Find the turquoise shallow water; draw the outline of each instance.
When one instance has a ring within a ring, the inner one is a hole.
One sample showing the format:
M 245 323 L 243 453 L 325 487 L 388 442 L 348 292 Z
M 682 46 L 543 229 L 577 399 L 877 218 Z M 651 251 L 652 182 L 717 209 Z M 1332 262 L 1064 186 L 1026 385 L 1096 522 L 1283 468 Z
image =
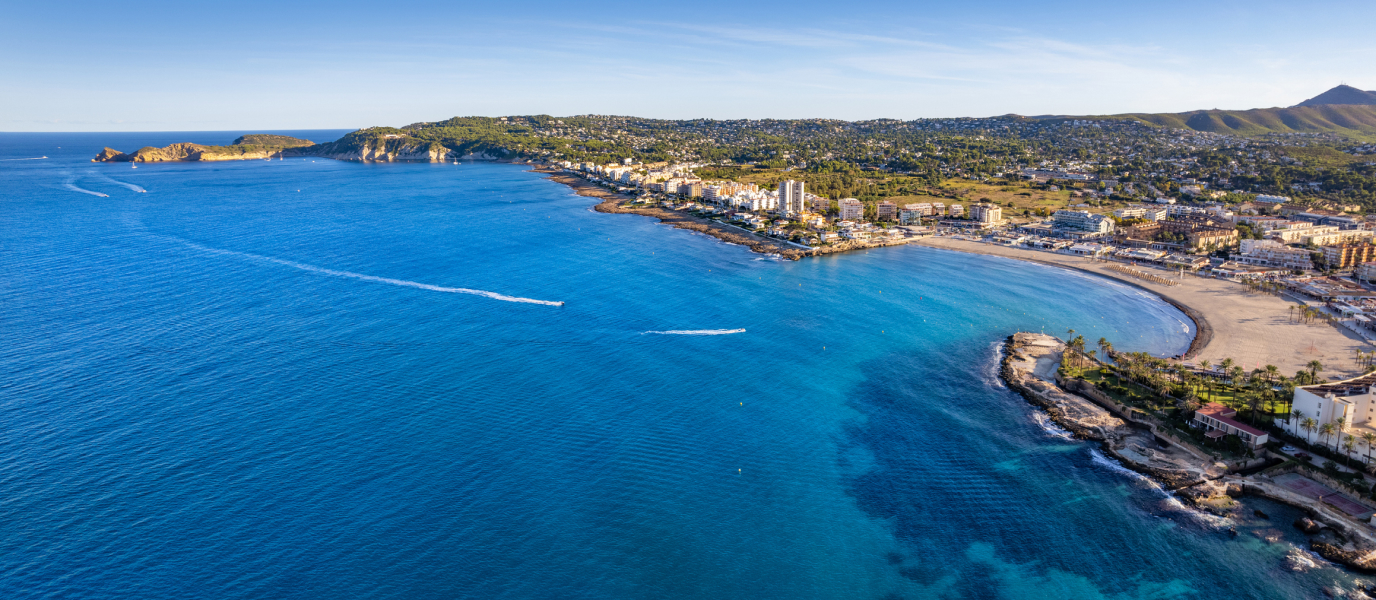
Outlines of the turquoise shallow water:
M 1080 331 L 1123 348 L 1177 355 L 1188 345 L 1193 327 L 1179 311 L 1132 288 L 1053 268 L 911 246 L 787 263 L 635 216 L 598 214 L 568 189 L 511 165 L 355 164 L 318 159 L 131 166 L 85 162 L 105 144 L 130 149 L 179 141 L 226 144 L 236 133 L 0 135 L 0 160 L 48 155 L 48 160 L 0 162 L 0 481 L 0 595 L 9 598 L 1100 598 L 1287 598 L 1316 596 L 1323 585 L 1350 585 L 1351 576 L 1330 567 L 1295 575 L 1278 566 L 1294 539 L 1285 507 L 1266 506 L 1288 543 L 1268 544 L 1249 534 L 1234 539 L 1086 445 L 1059 434 L 996 379 L 996 344 L 1015 330 Z M 559 306 L 507 301 L 458 289 L 566 304 Z M 646 332 L 746 330 L 713 336 Z

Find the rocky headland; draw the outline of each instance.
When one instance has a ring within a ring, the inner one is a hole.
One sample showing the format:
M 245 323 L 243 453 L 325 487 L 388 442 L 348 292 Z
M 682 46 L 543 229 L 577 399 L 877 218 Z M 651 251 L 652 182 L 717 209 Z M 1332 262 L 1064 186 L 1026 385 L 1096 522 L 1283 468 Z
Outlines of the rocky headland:
M 1325 503 L 1298 494 L 1272 480 L 1271 468 L 1246 476 L 1256 468 L 1237 470 L 1211 458 L 1199 449 L 1158 434 L 1155 424 L 1139 418 L 1080 380 L 1066 380 L 1057 375 L 1066 345 L 1057 338 L 1044 334 L 1020 332 L 1009 337 L 1004 344 L 1001 377 L 1033 405 L 1043 408 L 1052 420 L 1078 438 L 1100 442 L 1105 453 L 1114 457 L 1124 466 L 1149 477 L 1182 500 L 1212 514 L 1244 520 L 1243 505 L 1235 499 L 1250 496 L 1266 498 L 1303 509 L 1308 516 L 1294 525 L 1309 537 L 1309 550 L 1326 559 L 1362 573 L 1376 573 L 1376 533 L 1368 524 L 1354 520 Z M 1287 557 L 1295 571 L 1314 566 L 1313 562 L 1301 554 Z M 1269 518 L 1257 511 L 1253 511 L 1261 518 Z M 1268 462 L 1258 459 L 1263 468 Z
M 1066 346 L 1059 339 L 1045 334 L 1018 332 L 1005 341 L 1002 375 L 1010 387 L 1018 391 L 1031 403 L 1044 409 L 1053 421 L 1079 438 L 1101 442 L 1105 451 L 1132 469 L 1155 478 L 1171 490 L 1184 489 L 1221 476 L 1228 470 L 1183 447 L 1157 437 L 1150 428 L 1128 421 L 1088 397 L 1068 392 L 1054 382 Z
M 403 132 L 392 133 L 373 130 L 361 130 L 348 134 L 334 142 L 320 143 L 273 134 L 253 134 L 242 136 L 229 146 L 217 146 L 188 143 L 177 143 L 162 148 L 146 147 L 131 153 L 126 153 L 107 147 L 94 158 L 92 162 L 188 162 L 266 159 L 290 157 L 316 157 L 350 161 L 400 162 L 446 162 L 450 160 L 496 160 L 504 157 L 480 149 L 463 152 L 452 150 L 438 142 L 418 139 Z

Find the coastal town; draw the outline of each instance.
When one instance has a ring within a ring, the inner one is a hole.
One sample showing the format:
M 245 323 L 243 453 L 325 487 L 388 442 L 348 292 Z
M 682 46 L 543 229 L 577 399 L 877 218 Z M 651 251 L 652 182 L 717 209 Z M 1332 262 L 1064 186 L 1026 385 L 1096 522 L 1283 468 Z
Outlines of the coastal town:
M 1312 552 L 1360 572 L 1376 570 L 1376 354 L 1376 145 L 1325 132 L 1244 135 L 1150 125 L 1149 119 L 1005 117 L 903 121 L 670 121 L 586 115 L 574 117 L 467 117 L 397 128 L 361 129 L 324 145 L 288 138 L 260 148 L 243 139 L 228 147 L 177 145 L 126 154 L 106 147 L 95 162 L 144 162 L 316 156 L 343 160 L 458 163 L 483 159 L 523 164 L 598 201 L 596 212 L 641 215 L 786 259 L 797 260 L 881 247 L 906 245 L 995 256 L 1091 273 L 1151 292 L 1193 320 L 1189 348 L 1174 356 L 1155 356 L 1069 331 L 1063 337 L 1016 332 L 1004 343 L 1002 379 L 1076 437 L 1099 441 L 1106 453 L 1203 510 L 1240 518 L 1240 497 L 1261 497 L 1302 508 L 1308 516 L 1294 524 L 1309 537 Z M 1296 555 L 1287 560 L 1298 571 L 1310 559 Z
M 776 244 L 755 247 L 764 253 L 787 247 L 798 257 L 904 243 L 1011 257 L 1090 271 L 1156 292 L 1196 320 L 1195 341 L 1183 356 L 1154 357 L 1115 348 L 1100 338 L 1097 358 L 1080 337 L 1009 340 L 1008 358 L 1031 346 L 1052 347 L 1058 363 L 1035 378 L 1005 369 L 1006 379 L 1078 436 L 1101 441 L 1122 463 L 1151 476 L 1207 510 L 1228 514 L 1234 496 L 1255 495 L 1307 508 L 1313 516 L 1299 527 L 1315 535 L 1312 549 L 1325 557 L 1360 570 L 1376 570 L 1376 398 L 1371 391 L 1376 379 L 1376 217 L 1342 206 L 1269 194 L 1209 193 L 1207 183 L 1189 183 L 1179 192 L 1143 201 L 1070 205 L 1036 215 L 1008 218 L 997 203 L 836 199 L 810 193 L 804 181 L 784 180 L 771 190 L 754 183 L 696 178 L 694 164 L 639 164 L 624 160 L 621 164 L 561 163 L 554 166 L 562 175 L 602 189 L 621 212 L 681 215 L 694 220 L 714 222 Z M 1004 186 L 1028 191 L 1102 190 L 1120 184 L 1089 173 L 1028 168 L 1015 174 Z M 1251 349 L 1286 347 L 1265 337 L 1290 336 L 1290 355 L 1261 355 Z M 1272 318 L 1250 325 L 1236 313 Z

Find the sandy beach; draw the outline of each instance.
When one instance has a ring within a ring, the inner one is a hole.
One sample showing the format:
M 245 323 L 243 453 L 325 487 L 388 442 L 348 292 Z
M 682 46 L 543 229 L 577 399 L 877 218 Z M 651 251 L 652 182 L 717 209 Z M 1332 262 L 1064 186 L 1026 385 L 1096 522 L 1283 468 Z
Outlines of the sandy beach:
M 1107 269 L 1103 264 L 1081 257 L 946 238 L 934 237 L 915 242 L 928 247 L 1026 260 L 1081 270 L 1117 280 L 1152 292 L 1183 309 L 1196 321 L 1200 334 L 1190 352 L 1192 361 L 1207 359 L 1216 364 L 1226 357 L 1248 370 L 1273 364 L 1285 375 L 1292 376 L 1312 360 L 1318 359 L 1326 368 L 1319 375 L 1331 381 L 1360 374 L 1354 361 L 1354 349 L 1370 350 L 1371 346 L 1352 333 L 1324 323 L 1304 324 L 1292 321 L 1287 307 L 1294 303 L 1269 294 L 1249 293 L 1245 286 L 1229 281 L 1186 275 L 1177 286 L 1168 286 L 1130 277 Z M 1151 270 L 1155 275 L 1168 276 L 1167 271 Z M 1133 351 L 1130 346 L 1118 350 Z

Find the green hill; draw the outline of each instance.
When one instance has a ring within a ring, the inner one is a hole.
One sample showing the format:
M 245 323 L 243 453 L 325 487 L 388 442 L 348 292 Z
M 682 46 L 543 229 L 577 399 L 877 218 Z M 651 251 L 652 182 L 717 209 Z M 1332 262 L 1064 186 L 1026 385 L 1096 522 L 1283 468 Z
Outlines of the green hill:
M 311 141 L 287 136 L 271 134 L 249 134 L 238 137 L 232 145 L 270 146 L 283 147 L 296 147 L 309 146 L 315 143 Z
M 1274 133 L 1332 133 L 1357 137 L 1368 137 L 1376 133 L 1376 105 L 1320 105 L 1244 110 L 1204 110 L 1179 113 L 1163 113 L 1157 114 L 1137 113 L 1091 117 L 1056 117 L 1060 119 L 1073 118 L 1099 118 L 1130 119 L 1159 126 L 1234 135 L 1253 136 Z
M 1301 102 L 1298 106 L 1341 105 L 1376 105 L 1376 92 L 1370 91 L 1365 91 L 1346 85 L 1339 85 L 1313 98 Z

